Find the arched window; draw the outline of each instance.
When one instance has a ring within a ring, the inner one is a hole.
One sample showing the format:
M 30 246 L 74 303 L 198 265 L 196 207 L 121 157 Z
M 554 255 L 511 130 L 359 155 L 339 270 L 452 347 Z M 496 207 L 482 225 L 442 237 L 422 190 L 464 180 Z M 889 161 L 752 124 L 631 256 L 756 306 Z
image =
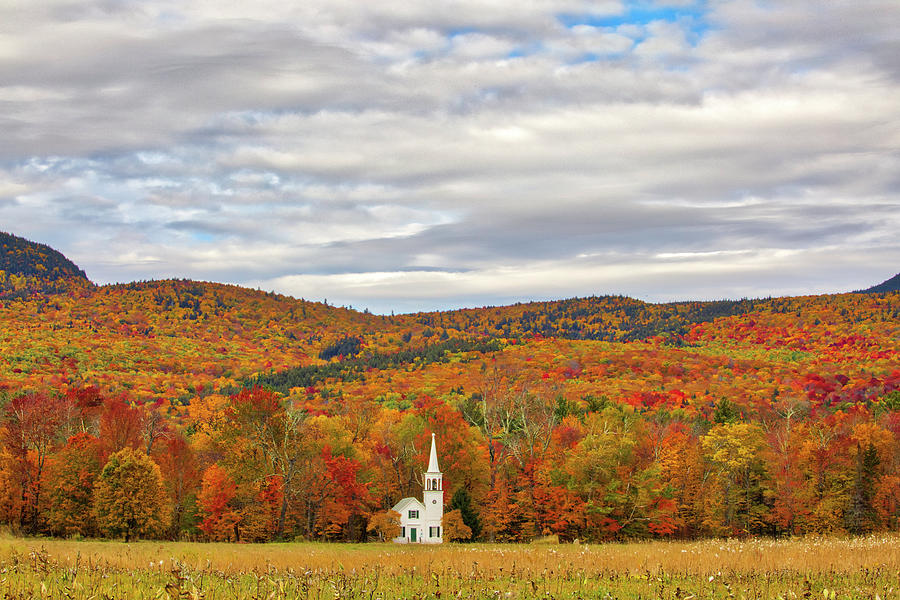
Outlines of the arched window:
M 431 479 L 427 479 L 426 482 L 426 490 L 429 491 L 431 490 L 432 481 Z

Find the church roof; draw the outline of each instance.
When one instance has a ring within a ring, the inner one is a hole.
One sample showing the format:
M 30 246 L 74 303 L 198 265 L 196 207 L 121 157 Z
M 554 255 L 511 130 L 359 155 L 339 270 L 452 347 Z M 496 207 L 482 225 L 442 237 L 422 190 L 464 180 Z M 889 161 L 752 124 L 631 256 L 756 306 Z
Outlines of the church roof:
M 392 509 L 394 511 L 403 514 L 403 512 L 409 508 L 417 508 L 424 511 L 425 507 L 423 503 L 419 499 L 412 497 L 407 497 L 400 500 Z
M 436 447 L 435 440 L 435 435 L 436 434 L 432 433 L 432 437 L 429 463 L 427 473 L 440 473 L 440 469 L 438 463 Z

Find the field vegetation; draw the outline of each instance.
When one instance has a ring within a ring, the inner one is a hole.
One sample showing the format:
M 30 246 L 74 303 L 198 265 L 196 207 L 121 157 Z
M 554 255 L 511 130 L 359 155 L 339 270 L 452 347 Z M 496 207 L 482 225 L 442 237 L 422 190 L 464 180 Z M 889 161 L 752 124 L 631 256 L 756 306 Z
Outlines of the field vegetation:
M 698 542 L 653 542 L 595 545 L 569 544 L 534 544 L 526 545 L 456 544 L 431 547 L 384 544 L 200 544 L 196 543 L 72 541 L 10 538 L 0 542 L 0 598 L 155 598 L 257 599 L 317 598 L 749 598 L 897 598 L 900 587 L 900 538 L 894 535 L 851 538 L 809 538 L 789 540 L 709 540 Z

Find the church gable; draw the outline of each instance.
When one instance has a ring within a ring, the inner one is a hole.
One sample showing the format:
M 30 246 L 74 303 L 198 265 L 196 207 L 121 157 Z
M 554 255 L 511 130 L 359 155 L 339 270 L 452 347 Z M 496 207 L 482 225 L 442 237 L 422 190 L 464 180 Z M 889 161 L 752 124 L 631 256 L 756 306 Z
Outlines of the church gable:
M 408 510 L 419 510 L 420 512 L 424 512 L 424 503 L 413 497 L 408 497 L 399 501 L 392 509 L 394 511 L 400 514 L 402 519 L 404 517 L 408 518 Z

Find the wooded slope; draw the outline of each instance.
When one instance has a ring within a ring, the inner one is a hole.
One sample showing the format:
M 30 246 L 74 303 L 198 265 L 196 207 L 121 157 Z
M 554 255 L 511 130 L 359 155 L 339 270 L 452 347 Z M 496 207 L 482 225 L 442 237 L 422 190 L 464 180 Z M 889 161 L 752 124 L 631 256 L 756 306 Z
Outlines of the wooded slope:
M 770 534 L 897 529 L 900 507 L 900 293 L 848 294 L 719 302 L 690 302 L 658 305 L 612 296 L 387 317 L 221 284 L 173 280 L 96 287 L 52 251 L 28 250 L 46 270 L 24 264 L 14 277 L 32 278 L 0 299 L 0 520 L 16 530 L 60 535 L 189 536 L 227 540 L 261 540 L 291 537 L 350 539 L 393 534 L 389 508 L 403 496 L 418 495 L 431 432 L 437 433 L 448 505 L 447 536 L 516 541 L 552 533 L 571 539 Z M 110 512 L 116 498 L 141 498 L 144 519 L 126 531 Z M 127 484 L 114 474 L 125 465 L 145 475 Z

